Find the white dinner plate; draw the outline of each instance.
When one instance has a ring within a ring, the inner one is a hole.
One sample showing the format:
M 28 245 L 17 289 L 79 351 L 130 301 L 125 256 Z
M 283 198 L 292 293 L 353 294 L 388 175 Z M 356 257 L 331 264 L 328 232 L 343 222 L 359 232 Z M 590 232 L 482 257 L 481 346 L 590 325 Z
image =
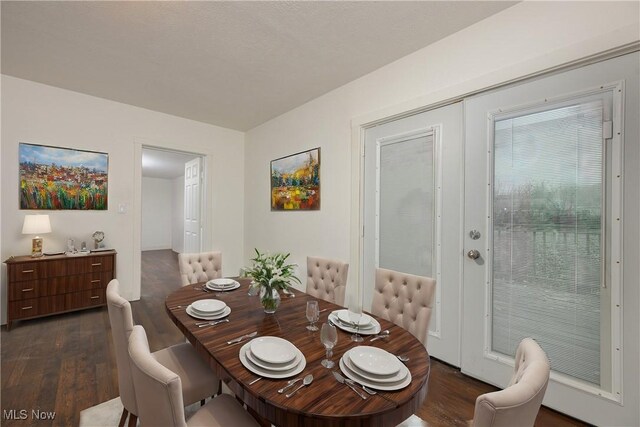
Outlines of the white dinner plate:
M 350 326 L 343 323 L 339 318 L 336 311 L 329 314 L 328 319 L 336 326 L 342 330 L 349 333 L 355 333 L 356 329 Z M 381 327 L 379 323 L 373 318 L 372 319 L 371 324 L 372 322 L 373 327 L 369 328 L 359 328 L 358 333 L 361 335 L 372 335 L 377 334 L 381 331 Z
M 344 309 L 337 312 L 338 317 L 343 323 L 347 324 L 351 324 L 355 325 L 356 322 L 352 321 L 349 314 L 349 310 L 344 310 Z M 358 323 L 360 328 L 372 327 L 371 326 L 373 318 L 363 312 L 362 315 Z
M 248 360 L 252 362 L 259 367 L 271 371 L 284 371 L 295 368 L 300 362 L 302 357 L 302 353 L 297 353 L 292 361 L 286 363 L 280 364 L 274 364 L 263 361 L 253 355 L 249 347 L 245 353 Z
M 392 383 L 400 381 L 406 376 L 406 370 L 400 369 L 394 374 L 390 375 L 386 375 L 372 374 L 361 370 L 356 366 L 352 362 L 349 354 L 351 350 L 348 351 L 343 354 L 344 364 L 356 374 L 371 381 L 375 383 Z
M 352 364 L 362 371 L 370 374 L 385 375 L 393 375 L 400 371 L 401 367 L 404 366 L 394 355 L 378 347 L 366 346 L 357 346 L 349 351 L 349 357 Z
M 192 309 L 197 313 L 204 315 L 212 315 L 221 313 L 227 306 L 225 302 L 219 300 L 213 299 L 202 299 L 196 301 L 191 304 Z
M 240 283 L 234 280 L 230 279 L 214 279 L 207 282 L 205 286 L 208 289 L 216 291 L 229 291 L 234 290 L 240 287 Z M 223 282 L 215 283 L 218 281 L 225 281 Z
M 361 384 L 377 390 L 388 391 L 400 390 L 410 384 L 412 379 L 411 375 L 408 369 L 404 365 L 403 368 L 407 374 L 402 380 L 391 383 L 382 383 L 370 380 L 359 375 L 353 371 L 348 366 L 347 367 L 342 357 L 339 362 L 340 369 L 345 375 L 347 377 Z
M 257 375 L 268 378 L 280 379 L 294 376 L 303 371 L 306 366 L 306 359 L 297 347 L 296 350 L 300 357 L 300 361 L 296 367 L 283 371 L 276 371 L 264 369 L 256 365 L 248 359 L 246 354 L 251 345 L 251 341 L 249 341 L 240 348 L 239 355 L 242 364 L 250 371 Z
M 286 340 L 278 337 L 270 336 L 261 337 L 251 340 L 251 351 L 252 355 L 265 362 L 273 364 L 284 364 L 290 362 L 295 358 L 297 349 L 293 344 Z
M 372 320 L 372 322 L 366 325 L 358 327 L 359 331 L 369 331 L 374 328 L 375 328 L 375 324 Z M 352 322 L 345 322 L 342 320 L 337 316 L 336 317 L 337 319 L 340 324 L 345 326 L 348 327 L 355 329 Z
M 223 318 L 229 315 L 231 311 L 231 308 L 227 306 L 222 312 L 223 313 L 212 315 L 204 315 L 194 312 L 190 304 L 186 309 L 186 313 L 195 318 L 203 320 L 215 320 Z

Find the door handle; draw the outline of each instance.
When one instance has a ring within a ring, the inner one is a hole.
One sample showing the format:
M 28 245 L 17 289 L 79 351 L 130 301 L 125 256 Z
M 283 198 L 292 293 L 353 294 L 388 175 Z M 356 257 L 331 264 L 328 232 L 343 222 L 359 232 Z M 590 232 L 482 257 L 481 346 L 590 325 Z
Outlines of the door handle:
M 467 255 L 470 259 L 475 260 L 479 258 L 481 256 L 479 251 L 475 249 L 472 249 L 467 252 Z

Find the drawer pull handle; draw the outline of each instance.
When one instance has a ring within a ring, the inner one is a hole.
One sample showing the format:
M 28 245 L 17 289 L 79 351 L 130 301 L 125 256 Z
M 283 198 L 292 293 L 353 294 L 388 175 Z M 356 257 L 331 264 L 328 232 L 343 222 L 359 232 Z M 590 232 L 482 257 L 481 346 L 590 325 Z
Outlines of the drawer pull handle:
M 35 271 L 32 269 L 30 270 L 23 270 L 22 273 L 32 273 Z
M 103 264 L 101 263 L 92 263 L 92 266 L 100 266 Z
M 26 289 L 22 289 L 22 292 L 29 292 L 34 290 L 34 288 L 30 288 Z
M 97 299 L 101 297 L 98 295 L 94 296 L 91 296 L 91 299 Z
M 91 280 L 91 283 L 96 283 L 100 282 L 100 279 L 95 279 L 97 280 Z
M 28 306 L 26 307 L 22 307 L 22 310 L 29 310 L 33 308 L 32 306 Z

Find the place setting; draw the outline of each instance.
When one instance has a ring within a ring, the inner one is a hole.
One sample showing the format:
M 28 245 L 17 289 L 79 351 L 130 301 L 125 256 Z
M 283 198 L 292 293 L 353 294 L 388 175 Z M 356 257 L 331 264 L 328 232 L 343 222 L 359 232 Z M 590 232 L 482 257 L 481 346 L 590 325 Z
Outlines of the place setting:
M 361 385 L 366 386 L 379 391 L 394 391 L 399 390 L 407 386 L 411 383 L 412 377 L 408 368 L 393 354 L 381 348 L 369 346 L 357 346 L 345 352 L 339 362 L 340 369 L 346 377 Z
M 226 278 L 218 278 L 210 280 L 205 284 L 204 288 L 207 290 L 219 292 L 224 292 L 234 290 L 240 287 L 240 283 L 234 279 Z
M 244 367 L 253 373 L 261 377 L 275 379 L 282 379 L 291 377 L 303 371 L 306 366 L 306 360 L 303 354 L 297 347 L 287 340 L 279 337 L 269 336 L 264 336 L 253 339 L 242 346 L 239 351 L 239 358 Z
M 192 317 L 202 320 L 215 321 L 227 317 L 231 312 L 231 308 L 223 301 L 215 299 L 203 299 L 194 302 L 186 307 L 186 313 Z
M 353 334 L 352 340 L 356 342 L 362 342 L 363 340 L 362 335 L 375 335 L 381 332 L 381 327 L 379 323 L 373 317 L 363 313 L 346 309 L 342 309 L 331 312 L 328 317 L 328 320 L 343 331 Z

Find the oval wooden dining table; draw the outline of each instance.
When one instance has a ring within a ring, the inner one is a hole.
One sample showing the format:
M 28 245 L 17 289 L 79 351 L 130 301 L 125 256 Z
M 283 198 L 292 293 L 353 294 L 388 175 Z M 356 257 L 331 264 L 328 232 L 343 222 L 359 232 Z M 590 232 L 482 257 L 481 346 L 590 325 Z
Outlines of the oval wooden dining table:
M 382 328 L 390 330 L 390 337 L 372 342 L 365 336 L 365 342 L 355 343 L 350 338 L 350 334 L 338 329 L 338 341 L 333 351 L 334 368 L 328 369 L 320 364 L 325 357 L 325 350 L 320 340 L 320 331 L 313 332 L 306 329 L 308 322 L 305 315 L 307 301 L 315 299 L 307 294 L 292 289 L 293 296 L 284 296 L 275 314 L 265 314 L 258 297 L 248 295 L 249 279 L 237 279 L 241 285 L 237 290 L 222 292 L 204 292 L 202 283 L 183 287 L 168 296 L 165 302 L 167 313 L 200 355 L 253 414 L 279 427 L 318 426 L 394 426 L 414 414 L 426 398 L 430 364 L 428 353 L 423 345 L 410 333 L 390 322 L 375 316 Z M 337 363 L 344 353 L 357 345 L 370 345 L 384 349 L 394 354 L 403 354 L 411 358 L 406 364 L 412 376 L 410 384 L 399 391 L 380 391 L 364 400 L 344 384 L 338 383 L 332 374 L 333 370 L 340 370 Z M 255 331 L 260 336 L 274 336 L 283 338 L 294 344 L 306 357 L 306 367 L 297 377 L 313 374 L 313 382 L 289 398 L 277 392 L 289 380 L 263 378 L 250 385 L 258 376 L 243 366 L 239 357 L 239 351 L 243 344 L 228 345 L 227 341 Z M 195 300 L 211 298 L 222 300 L 231 308 L 229 322 L 201 328 L 195 324 L 202 321 L 189 316 L 184 309 Z M 327 321 L 329 313 L 342 307 L 323 300 L 318 300 L 321 312 L 318 326 Z

